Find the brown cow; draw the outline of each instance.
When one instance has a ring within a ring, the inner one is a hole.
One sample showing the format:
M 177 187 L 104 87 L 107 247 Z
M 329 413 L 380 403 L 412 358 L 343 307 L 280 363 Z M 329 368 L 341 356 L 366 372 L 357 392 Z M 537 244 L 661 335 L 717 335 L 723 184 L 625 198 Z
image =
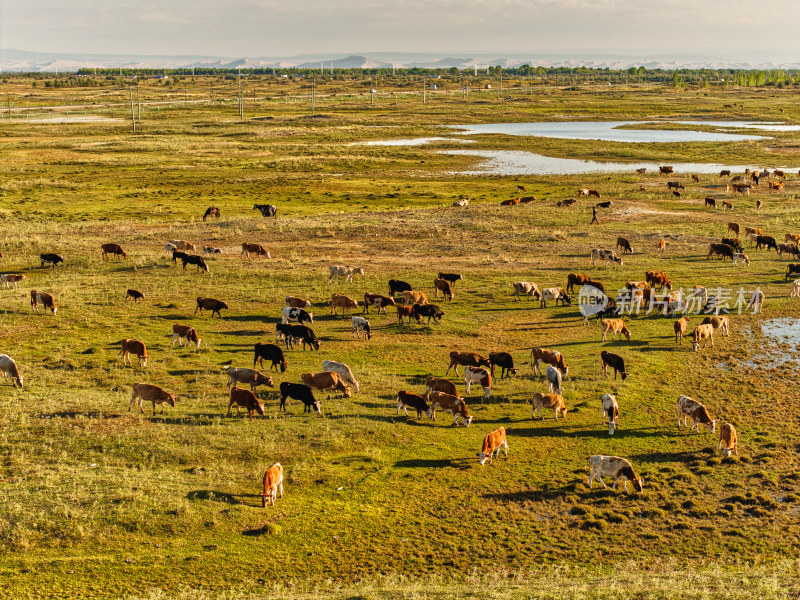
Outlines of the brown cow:
M 45 314 L 48 309 L 50 309 L 54 317 L 58 309 L 54 303 L 54 299 L 51 294 L 32 289 L 30 293 L 31 299 L 31 305 L 35 312 L 38 313 L 38 305 L 42 304 Z
M 148 357 L 146 347 L 142 341 L 135 339 L 123 339 L 121 342 L 121 350 L 120 354 L 123 359 L 123 364 L 125 364 L 126 360 L 130 363 L 130 354 L 137 355 L 139 366 L 144 367 L 146 366 Z
M 438 297 L 438 292 L 441 291 L 445 300 L 452 301 L 454 296 L 450 282 L 444 279 L 436 278 L 434 281 L 434 289 L 435 297 L 439 298 Z
M 195 311 L 195 315 L 199 309 L 201 316 L 203 310 L 212 310 L 211 317 L 215 312 L 221 318 L 220 310 L 224 309 L 228 309 L 228 305 L 225 302 L 210 298 L 197 297 L 197 306 Z
M 520 198 L 513 198 L 515 199 L 511 199 L 500 202 L 502 206 L 509 206 L 518 205 L 520 202 Z
M 574 286 L 577 285 L 581 286 L 585 285 L 590 281 L 590 277 L 586 274 L 570 273 L 568 276 L 566 290 L 569 293 L 574 293 Z
M 363 312 L 369 313 L 369 307 L 372 306 L 383 312 L 383 314 L 388 316 L 386 312 L 386 306 L 396 306 L 395 300 L 391 297 L 385 296 L 378 294 L 365 293 L 364 298 L 364 308 Z
M 546 408 L 553 409 L 556 421 L 560 412 L 565 419 L 567 413 L 567 409 L 564 402 L 563 398 L 560 394 L 550 393 L 542 393 L 538 392 L 533 395 L 532 402 L 532 419 L 535 419 L 537 410 L 542 420 L 545 420 L 541 409 Z
M 705 425 L 709 432 L 713 433 L 715 430 L 715 420 L 711 419 L 706 407 L 701 403 L 685 395 L 681 395 L 677 401 L 678 426 L 681 427 L 681 420 L 683 420 L 683 427 L 687 427 L 687 419 L 690 418 L 694 421 L 691 430 L 699 431 L 698 425 L 702 423 Z
M 15 289 L 17 286 L 18 282 L 25 280 L 27 277 L 23 274 L 19 274 L 8 273 L 0 275 L 0 282 L 5 285 L 6 289 L 11 289 L 9 284 L 13 283 Z
M 290 307 L 303 309 L 311 307 L 312 303 L 309 301 L 299 297 L 287 295 L 285 299 L 286 305 Z
M 274 387 L 272 377 L 265 375 L 256 369 L 246 368 L 238 368 L 229 365 L 223 369 L 230 378 L 227 387 L 235 386 L 238 383 L 249 384 L 254 393 L 258 385 L 265 385 L 269 387 Z
M 716 199 L 708 197 L 706 197 L 705 200 L 705 206 L 709 206 L 715 208 L 716 208 Z
M 473 418 L 469 413 L 463 399 L 457 396 L 441 392 L 433 391 L 428 394 L 431 403 L 427 413 L 430 418 L 435 421 L 436 408 L 440 408 L 451 413 L 454 417 L 454 425 L 458 426 L 459 415 L 468 428 Z
M 140 299 L 144 299 L 145 297 L 144 293 L 134 289 L 127 289 L 126 296 L 125 300 L 132 299 L 135 303 Z
M 486 435 L 483 442 L 482 449 L 477 455 L 481 466 L 485 465 L 487 458 L 491 466 L 495 453 L 499 457 L 500 448 L 503 448 L 507 459 L 508 451 L 506 432 L 505 427 L 502 426 Z
M 451 368 L 454 368 L 456 376 L 460 376 L 457 369 L 459 365 L 475 367 L 485 366 L 491 368 L 491 364 L 488 359 L 484 358 L 480 354 L 472 352 L 460 352 L 452 351 L 450 354 L 450 364 L 446 372 L 446 376 L 448 374 Z
M 417 419 L 421 419 L 422 413 L 428 411 L 429 407 L 425 399 L 421 396 L 402 390 L 398 392 L 397 401 L 397 414 L 399 417 L 400 409 L 402 408 L 406 416 L 409 416 L 406 408 L 411 407 L 416 410 L 417 415 Z
M 411 323 L 414 317 L 413 312 L 413 307 L 411 306 L 397 305 L 397 313 L 399 321 L 402 325 L 404 317 L 408 317 L 408 322 Z
M 345 316 L 344 311 L 348 310 L 349 315 L 352 316 L 352 310 L 358 308 L 358 302 L 342 294 L 332 293 L 331 311 L 335 316 L 337 309 L 341 308 L 343 319 Z
M 728 227 L 726 233 L 729 232 L 735 233 L 735 234 L 738 239 L 740 232 L 740 227 L 738 223 L 733 222 L 729 222 Z
M 101 258 L 106 259 L 110 255 L 122 256 L 123 258 L 127 259 L 127 254 L 123 250 L 119 244 L 111 243 L 103 244 L 101 247 L 103 253 Z
M 249 261 L 251 252 L 257 256 L 264 256 L 265 258 L 270 259 L 271 255 L 264 247 L 258 244 L 248 243 L 245 242 L 241 244 L 242 249 L 241 256 L 242 260 L 246 255 Z
M 189 345 L 194 343 L 199 351 L 201 340 L 193 327 L 179 324 L 173 324 L 172 330 L 173 330 L 172 346 L 174 347 L 175 342 L 178 341 L 179 345 L 182 347 L 184 343 L 184 338 Z
M 631 337 L 631 333 L 624 321 L 621 319 L 601 319 L 602 333 L 602 341 L 607 342 L 607 333 L 612 331 L 612 340 L 615 340 L 617 335 L 619 335 L 621 340 L 623 334 L 629 341 Z
M 136 400 L 141 412 L 144 413 L 142 402 L 152 402 L 154 415 L 156 414 L 155 405 L 161 404 L 161 413 L 164 414 L 164 403 L 168 403 L 171 407 L 175 407 L 175 394 L 168 392 L 159 386 L 145 383 L 134 383 L 132 386 L 132 395 L 129 407 L 129 412 Z
M 284 478 L 284 471 L 282 466 L 278 461 L 266 471 L 263 479 L 262 508 L 266 508 L 267 504 L 274 506 L 279 490 L 281 499 L 284 494 L 283 482 Z
M 419 304 L 422 305 L 429 304 L 428 298 L 424 292 L 416 291 L 403 291 L 404 304 L 407 305 Z
M 543 376 L 540 365 L 541 362 L 551 365 L 560 370 L 565 378 L 568 374 L 568 367 L 562 354 L 558 351 L 542 348 L 532 348 L 531 353 L 531 363 L 533 372 Z
M 617 239 L 616 245 L 617 249 L 621 249 L 622 254 L 628 253 L 632 253 L 631 246 L 629 242 L 626 238 L 620 236 Z
M 738 440 L 738 436 L 734 426 L 726 422 L 721 425 L 718 449 L 722 451 L 724 456 L 727 458 L 733 453 L 738 454 L 737 446 Z
M 691 342 L 693 347 L 693 351 L 696 352 L 699 350 L 699 344 L 702 340 L 704 349 L 708 341 L 705 341 L 710 339 L 712 349 L 714 346 L 713 337 L 714 329 L 713 325 L 709 324 L 697 325 L 693 333 Z
M 456 396 L 458 395 L 456 385 L 450 380 L 433 376 L 426 376 L 426 393 L 430 393 L 432 391 L 437 391 Z
M 252 391 L 233 386 L 230 391 L 230 401 L 226 415 L 230 414 L 231 407 L 235 404 L 237 408 L 237 417 L 240 413 L 240 408 L 247 410 L 249 420 L 252 420 L 254 411 L 263 416 L 264 414 L 264 407 Z
M 675 321 L 674 322 L 675 341 L 682 345 L 683 338 L 688 328 L 689 320 L 688 314 Z
M 312 389 L 327 390 L 329 399 L 332 391 L 341 391 L 344 396 L 348 398 L 352 396 L 348 386 L 337 372 L 331 371 L 325 371 L 316 373 L 303 373 L 301 376 L 302 383 Z

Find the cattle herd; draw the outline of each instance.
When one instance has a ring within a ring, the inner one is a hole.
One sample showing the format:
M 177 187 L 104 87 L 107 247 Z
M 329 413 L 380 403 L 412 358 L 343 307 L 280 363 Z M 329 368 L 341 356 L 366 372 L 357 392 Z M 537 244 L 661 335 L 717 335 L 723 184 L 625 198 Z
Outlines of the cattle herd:
M 566 306 L 572 304 L 576 288 L 590 286 L 604 295 L 606 301 L 597 314 L 604 342 L 631 338 L 634 334 L 623 317 L 626 311 L 655 309 L 667 316 L 688 311 L 688 305 L 700 306 L 708 315 L 688 337 L 689 314 L 672 322 L 677 345 L 687 336 L 695 353 L 708 342 L 713 349 L 715 331 L 729 336 L 730 317 L 720 315 L 721 301 L 699 285 L 685 295 L 673 291 L 672 282 L 664 271 L 647 271 L 643 281 L 629 281 L 616 297 L 605 297 L 605 286 L 597 277 L 570 272 L 565 287 L 541 287 L 530 281 L 513 282 L 510 291 L 518 302 L 525 296 L 537 300 L 543 310 L 549 301 Z M 257 386 L 275 387 L 273 377 L 256 370 L 268 360 L 270 369 L 285 375 L 289 364 L 280 343 L 288 350 L 297 346 L 319 352 L 321 344 L 313 329 L 312 301 L 288 294 L 275 331 L 275 343 L 255 344 L 253 368 L 225 366 L 230 393 L 227 411 L 244 409 L 249 419 L 264 414 L 264 405 L 257 395 Z M 397 391 L 397 415 L 411 408 L 419 420 L 425 415 L 435 422 L 437 411 L 451 414 L 454 425 L 470 426 L 474 419 L 454 382 L 446 378 L 452 368 L 457 378 L 462 366 L 466 396 L 474 385 L 483 388 L 483 400 L 489 400 L 498 367 L 500 380 L 519 373 L 513 356 L 507 352 L 492 352 L 486 357 L 474 352 L 451 351 L 445 377 L 427 376 L 424 392 Z M 387 308 L 395 309 L 399 323 L 441 323 L 445 313 L 439 306 L 430 302 L 426 293 L 401 280 L 390 279 L 387 295 L 365 291 L 361 308 L 357 299 L 340 293 L 331 294 L 330 313 L 349 316 L 353 339 L 369 341 L 376 333 L 368 318 L 371 309 L 388 317 Z M 351 386 L 359 393 L 360 385 L 348 364 L 324 359 L 321 372 L 300 374 L 298 382 L 283 381 L 279 385 L 280 411 L 285 411 L 287 398 L 302 402 L 305 412 L 323 413 L 321 401 L 314 395 L 315 390 L 351 397 Z M 529 361 L 535 375 L 544 376 L 549 388 L 532 393 L 531 418 L 545 419 L 545 410 L 552 410 L 554 419 L 566 418 L 568 411 L 561 388 L 570 371 L 562 352 L 546 348 L 532 348 Z M 800 258 L 800 234 L 787 233 L 782 244 L 760 230 L 730 222 L 725 233 L 735 235 L 710 244 L 707 259 L 718 257 L 748 266 L 751 262 L 739 237 L 741 230 L 752 247 Z M 596 478 L 604 488 L 603 476 L 613 478 L 614 484 L 631 482 L 635 490 L 642 491 L 643 482 L 629 461 L 621 457 L 598 455 L 589 458 L 589 487 Z M 718 426 L 704 405 L 682 394 L 677 401 L 678 424 L 699 432 L 700 424 L 713 434 Z M 133 383 L 129 411 L 135 402 L 144 413 L 143 402 L 151 403 L 155 415 L 157 404 L 175 406 L 176 396 L 155 384 Z M 634 253 L 628 238 L 616 237 L 616 250 L 595 247 L 588 253 L 593 268 L 625 266 L 621 255 Z M 163 248 L 172 261 L 195 266 L 200 273 L 210 271 L 195 245 L 183 240 L 169 240 Z M 508 457 L 508 444 L 504 426 L 487 433 L 477 460 L 482 465 L 498 456 L 501 448 Z M 283 466 L 277 462 L 264 474 L 262 505 L 274 505 L 278 492 L 283 496 Z M 606 392 L 599 400 L 602 424 L 612 436 L 618 430 L 620 409 L 615 395 Z M 458 273 L 439 272 L 432 282 L 434 297 L 453 303 L 456 284 L 464 278 Z M 603 375 L 624 381 L 630 376 L 623 356 L 604 350 L 599 355 Z M 124 338 L 120 343 L 123 364 L 130 363 L 133 354 L 141 368 L 147 367 L 148 353 L 144 341 Z M 353 277 L 365 274 L 362 267 L 331 265 L 328 271 L 328 284 L 353 283 Z M 200 349 L 201 339 L 194 327 L 174 323 L 172 342 Z M 737 452 L 737 430 L 728 422 L 719 427 L 719 448 L 726 457 Z M 5 381 L 23 388 L 23 378 L 13 358 L 0 353 L 0 369 Z M 198 296 L 195 313 L 210 312 L 211 319 L 229 308 L 225 301 Z M 40 305 L 54 316 L 58 313 L 53 295 L 31 289 L 31 308 L 38 313 Z M 262 245 L 244 242 L 241 246 L 241 259 L 272 257 Z M 117 242 L 101 244 L 102 259 L 127 259 L 127 254 Z M 26 280 L 22 273 L 3 273 L 0 278 L 6 289 Z M 57 254 L 41 253 L 41 267 L 62 265 L 65 259 Z M 756 289 L 746 306 L 759 313 L 764 295 Z M 272 205 L 254 205 L 266 217 L 275 217 L 278 209 Z M 145 298 L 143 293 L 129 288 L 124 299 L 136 302 Z M 789 263 L 785 278 L 800 274 L 800 264 Z M 600 198 L 600 192 L 583 187 L 578 195 Z M 800 297 L 800 279 L 793 282 L 790 297 Z M 210 207 L 202 218 L 220 217 L 219 208 Z M 670 181 L 667 185 L 670 192 L 685 189 L 682 183 Z M 219 249 L 203 246 L 203 254 L 221 253 Z M 664 252 L 665 243 L 663 239 L 653 251 Z M 758 185 L 759 172 L 747 173 Z M 520 202 L 536 200 L 531 196 Z

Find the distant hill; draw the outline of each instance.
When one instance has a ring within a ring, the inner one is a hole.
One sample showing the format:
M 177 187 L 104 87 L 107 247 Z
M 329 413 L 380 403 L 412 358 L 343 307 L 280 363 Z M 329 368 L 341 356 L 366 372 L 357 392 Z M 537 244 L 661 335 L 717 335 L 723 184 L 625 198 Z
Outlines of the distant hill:
M 264 68 L 290 68 L 319 69 L 342 68 L 348 69 L 403 68 L 455 68 L 463 70 L 494 66 L 513 67 L 525 64 L 548 67 L 581 67 L 624 69 L 633 66 L 643 66 L 649 69 L 705 68 L 760 69 L 800 69 L 800 60 L 793 56 L 774 56 L 763 53 L 730 53 L 718 56 L 707 54 L 677 54 L 639 55 L 583 52 L 574 54 L 551 52 L 512 53 L 505 55 L 476 53 L 471 56 L 456 57 L 432 53 L 372 53 L 368 55 L 319 54 L 284 57 L 244 57 L 147 55 L 103 54 L 66 54 L 35 52 L 13 49 L 0 49 L 0 70 L 4 72 L 69 72 L 84 68 L 160 69 L 199 68 L 241 69 Z

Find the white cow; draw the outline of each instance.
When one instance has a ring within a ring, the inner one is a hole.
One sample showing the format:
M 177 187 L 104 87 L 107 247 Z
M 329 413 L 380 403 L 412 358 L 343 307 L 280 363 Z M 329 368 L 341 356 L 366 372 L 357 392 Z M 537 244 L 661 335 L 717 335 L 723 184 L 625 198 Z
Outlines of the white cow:
M 469 395 L 470 391 L 470 387 L 472 383 L 479 384 L 484 388 L 484 399 L 488 400 L 490 396 L 491 392 L 492 381 L 490 372 L 486 369 L 481 367 L 476 367 L 466 366 L 464 371 L 465 377 L 466 394 Z
M 359 384 L 348 365 L 339 362 L 328 360 L 322 362 L 322 371 L 330 371 L 338 373 L 345 382 L 351 384 L 355 387 L 355 391 L 359 393 Z
M 593 266 L 597 267 L 597 260 L 604 261 L 607 267 L 610 261 L 613 267 L 617 264 L 622 267 L 623 265 L 623 260 L 617 257 L 615 251 L 611 250 L 595 248 L 591 252 L 591 258 Z
M 362 317 L 356 316 L 351 316 L 351 322 L 353 334 L 353 337 L 361 338 L 361 334 L 363 331 L 366 340 L 371 339 L 371 331 L 370 324 L 368 320 Z
M 587 484 L 591 489 L 593 481 L 596 477 L 605 489 L 607 487 L 603 481 L 601 476 L 609 476 L 614 478 L 613 489 L 615 489 L 619 480 L 623 481 L 625 491 L 627 491 L 627 482 L 631 481 L 635 490 L 641 492 L 643 488 L 643 479 L 639 477 L 634 471 L 630 462 L 622 458 L 614 456 L 596 455 L 589 458 L 590 475 Z
M 546 372 L 546 378 L 548 382 L 548 392 L 562 395 L 562 374 L 560 369 L 555 368 L 551 365 L 548 365 Z
M 606 419 L 608 419 L 609 435 L 613 435 L 617 428 L 617 425 L 619 409 L 618 404 L 614 395 L 606 393 L 602 397 L 601 424 L 605 425 Z
M 515 282 L 512 284 L 514 292 L 515 301 L 519 300 L 520 295 L 526 295 L 535 299 L 541 298 L 541 293 L 536 283 L 528 282 Z
M 560 300 L 562 306 L 566 306 L 567 304 L 571 304 L 571 296 L 566 293 L 563 288 L 546 288 L 541 291 L 541 299 L 540 303 L 542 308 L 546 308 L 546 302 L 549 300 L 555 300 L 557 307 Z
M 357 274 L 364 275 L 364 271 L 362 267 L 343 266 L 337 265 L 331 265 L 330 267 L 329 284 L 334 282 L 338 283 L 339 277 L 344 277 L 346 282 L 352 282 L 352 276 Z

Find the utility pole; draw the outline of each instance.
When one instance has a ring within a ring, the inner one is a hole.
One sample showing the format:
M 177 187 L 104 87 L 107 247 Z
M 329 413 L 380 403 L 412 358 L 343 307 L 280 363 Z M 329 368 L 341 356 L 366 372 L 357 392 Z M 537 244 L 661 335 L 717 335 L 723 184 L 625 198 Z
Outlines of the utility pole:
M 140 94 L 139 81 L 137 78 L 137 120 L 140 124 L 141 122 L 141 111 Z
M 311 101 L 311 109 L 312 117 L 316 116 L 315 115 L 315 79 L 312 79 Z
M 241 120 L 243 120 L 243 97 L 242 84 L 241 77 L 239 77 L 239 115 Z
M 134 109 L 132 93 L 132 86 L 129 85 L 129 89 L 130 105 L 132 121 L 133 133 L 137 132 L 136 131 L 136 123 Z

